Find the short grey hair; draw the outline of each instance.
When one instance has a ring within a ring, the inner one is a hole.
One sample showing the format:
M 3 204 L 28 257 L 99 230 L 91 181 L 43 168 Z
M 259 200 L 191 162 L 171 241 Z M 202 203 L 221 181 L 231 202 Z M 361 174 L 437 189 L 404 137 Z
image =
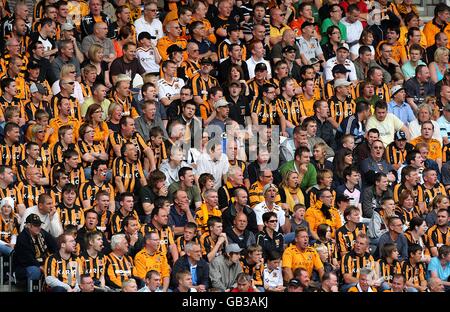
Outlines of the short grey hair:
M 201 245 L 195 242 L 191 241 L 192 242 L 187 243 L 184 248 L 185 253 L 187 253 L 191 252 L 194 246 L 199 246 Z
M 116 234 L 112 236 L 111 241 L 111 249 L 114 250 L 118 244 L 123 240 L 121 239 L 126 239 L 126 238 L 125 234 Z
M 425 109 L 430 113 L 428 114 L 432 115 L 432 109 L 430 105 L 426 103 L 423 103 L 418 106 L 418 111 L 423 110 L 421 109 Z

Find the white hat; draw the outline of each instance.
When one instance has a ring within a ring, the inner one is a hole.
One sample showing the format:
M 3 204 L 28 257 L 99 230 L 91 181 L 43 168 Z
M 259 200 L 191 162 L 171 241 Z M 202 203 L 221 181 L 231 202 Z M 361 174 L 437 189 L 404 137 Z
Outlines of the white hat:
M 398 92 L 405 89 L 404 88 L 404 87 L 400 85 L 396 85 L 392 87 L 390 91 L 391 92 L 391 96 L 393 96 Z
M 14 210 L 14 199 L 11 197 L 5 197 L 1 200 L 0 205 L 0 207 L 2 207 L 6 205 L 7 204 L 13 208 Z
M 350 82 L 345 79 L 336 79 L 334 82 L 334 88 L 343 86 L 347 86 L 351 85 L 351 82 Z

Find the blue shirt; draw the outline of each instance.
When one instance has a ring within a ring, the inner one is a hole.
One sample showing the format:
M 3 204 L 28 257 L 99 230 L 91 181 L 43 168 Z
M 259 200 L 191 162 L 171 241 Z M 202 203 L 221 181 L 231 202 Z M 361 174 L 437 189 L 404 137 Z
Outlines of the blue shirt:
M 388 112 L 393 114 L 397 117 L 407 126 L 408 126 L 410 122 L 416 119 L 412 109 L 411 109 L 410 105 L 405 102 L 403 102 L 400 106 L 395 102 L 393 100 L 388 103 Z
M 450 263 L 447 263 L 443 268 L 440 261 L 438 257 L 433 257 L 430 262 L 428 266 L 427 274 L 428 278 L 431 277 L 431 272 L 436 272 L 439 278 L 444 281 L 447 281 L 450 275 Z

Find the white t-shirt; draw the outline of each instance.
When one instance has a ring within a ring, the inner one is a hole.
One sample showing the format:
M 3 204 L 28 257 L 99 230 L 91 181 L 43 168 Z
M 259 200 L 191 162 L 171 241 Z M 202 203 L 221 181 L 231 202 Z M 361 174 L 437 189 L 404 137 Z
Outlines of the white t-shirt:
M 175 95 L 179 95 L 181 89 L 185 84 L 183 80 L 174 76 L 172 83 L 167 82 L 165 79 L 161 78 L 158 82 L 158 99 L 160 100 L 164 98 L 168 98 Z
M 381 122 L 377 120 L 375 116 L 371 116 L 368 120 L 366 125 L 366 129 L 370 129 L 375 128 L 379 130 L 380 134 L 380 139 L 384 144 L 386 148 L 390 143 L 394 141 L 394 136 L 395 132 L 401 129 L 404 125 L 402 121 L 397 117 L 391 113 L 387 113 L 385 120 Z
M 140 47 L 136 49 L 136 55 L 142 66 L 145 70 L 145 72 L 157 72 L 159 73 L 160 68 L 158 64 L 156 64 L 155 59 L 155 53 L 154 49 L 150 48 L 146 50 L 142 47 Z
M 283 284 L 282 271 L 280 267 L 277 268 L 271 271 L 268 270 L 267 265 L 266 266 L 263 272 L 263 278 L 264 286 L 267 287 L 274 288 L 281 285 L 282 286 Z
M 149 23 L 145 20 L 144 16 L 142 16 L 134 22 L 134 24 L 136 31 L 136 38 L 138 38 L 139 34 L 142 32 L 149 32 L 151 36 L 157 37 L 155 38 L 157 39 L 152 39 L 152 42 L 156 45 L 158 39 L 162 38 L 164 35 L 162 24 L 160 20 L 156 18 L 150 23 Z
M 264 225 L 262 217 L 263 214 L 270 211 L 267 206 L 265 201 L 263 201 L 255 206 L 253 210 L 255 211 L 256 217 L 257 225 Z M 276 231 L 279 231 L 279 228 L 285 224 L 285 213 L 283 209 L 279 206 L 275 204 L 274 203 L 272 212 L 275 212 L 277 215 L 278 222 L 277 224 Z

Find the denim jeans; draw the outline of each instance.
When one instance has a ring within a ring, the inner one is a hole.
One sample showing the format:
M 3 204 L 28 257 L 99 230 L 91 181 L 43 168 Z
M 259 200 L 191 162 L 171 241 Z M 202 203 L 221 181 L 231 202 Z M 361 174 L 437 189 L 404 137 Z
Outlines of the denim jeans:
M 40 280 L 41 276 L 41 271 L 39 267 L 35 266 L 28 266 L 30 267 L 26 267 L 26 271 L 27 279 L 30 280 Z
M 6 245 L 0 244 L 0 255 L 5 256 L 9 256 L 13 250 L 14 249 Z

